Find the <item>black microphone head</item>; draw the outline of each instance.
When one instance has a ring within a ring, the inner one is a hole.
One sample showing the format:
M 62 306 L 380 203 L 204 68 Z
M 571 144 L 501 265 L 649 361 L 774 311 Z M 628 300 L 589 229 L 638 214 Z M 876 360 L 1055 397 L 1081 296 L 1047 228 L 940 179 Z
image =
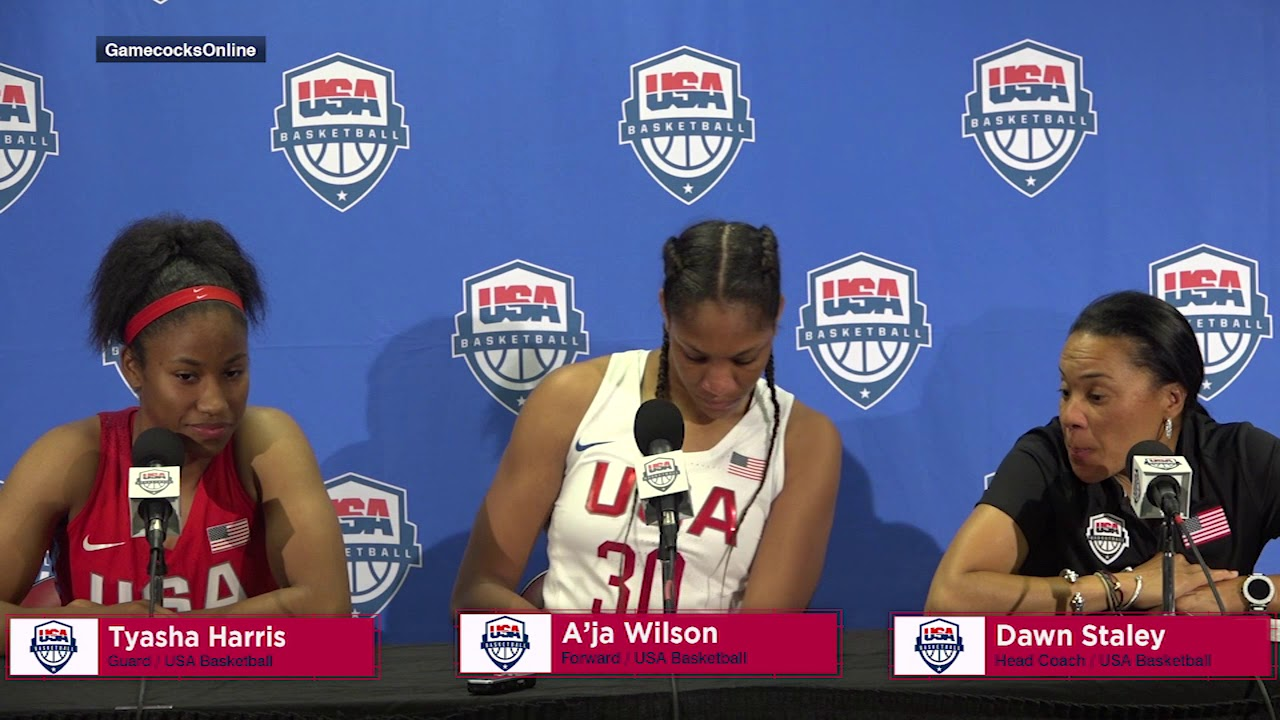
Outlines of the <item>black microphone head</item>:
M 685 430 L 683 417 L 676 405 L 668 400 L 656 398 L 647 401 L 641 405 L 636 414 L 634 425 L 634 435 L 640 452 L 645 455 L 651 454 L 651 449 L 656 441 L 664 441 L 670 445 L 670 450 L 678 450 L 682 448 Z
M 1153 440 L 1144 440 L 1134 445 L 1128 453 L 1126 462 L 1125 471 L 1125 475 L 1132 475 L 1133 463 L 1134 456 L 1169 456 L 1173 455 L 1173 451 L 1159 441 Z
M 161 466 L 182 466 L 185 455 L 182 439 L 178 434 L 163 428 L 155 427 L 143 431 L 134 443 L 132 451 L 132 465 L 136 467 Z

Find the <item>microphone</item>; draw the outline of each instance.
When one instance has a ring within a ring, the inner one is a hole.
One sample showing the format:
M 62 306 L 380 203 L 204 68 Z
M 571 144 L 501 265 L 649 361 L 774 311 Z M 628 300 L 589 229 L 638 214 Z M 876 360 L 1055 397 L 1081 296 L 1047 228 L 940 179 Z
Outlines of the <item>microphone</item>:
M 185 453 L 181 438 L 174 432 L 159 427 L 148 429 L 139 435 L 132 448 L 132 466 L 129 470 L 129 496 L 132 519 L 132 537 L 146 537 L 153 551 L 162 551 L 164 543 L 169 536 L 177 536 L 180 531 L 180 486 L 181 468 Z
M 637 488 L 637 497 L 646 501 L 645 516 L 646 525 L 659 525 L 659 557 L 662 567 L 664 613 L 674 613 L 676 609 L 674 571 L 680 518 L 693 516 L 689 492 L 690 486 L 682 450 L 684 435 L 684 420 L 679 410 L 671 401 L 655 398 L 642 404 L 635 415 L 634 432 L 638 448 L 645 458 Z M 650 598 L 641 598 L 641 606 L 646 606 Z
M 692 517 L 688 478 L 682 450 L 684 435 L 684 420 L 679 410 L 670 400 L 652 399 L 642 404 L 636 414 L 634 424 L 634 433 L 638 448 L 646 459 L 641 471 L 638 486 L 638 498 L 647 502 L 645 524 L 667 526 L 678 529 L 678 516 Z M 668 509 L 671 517 L 666 517 Z M 674 544 L 674 533 L 671 539 Z
M 1151 519 L 1172 518 L 1180 514 L 1184 517 L 1189 516 L 1192 469 L 1183 456 L 1170 455 L 1170 449 L 1158 441 L 1147 440 L 1138 443 L 1130 450 L 1128 462 L 1131 482 L 1130 503 L 1135 514 L 1141 519 Z

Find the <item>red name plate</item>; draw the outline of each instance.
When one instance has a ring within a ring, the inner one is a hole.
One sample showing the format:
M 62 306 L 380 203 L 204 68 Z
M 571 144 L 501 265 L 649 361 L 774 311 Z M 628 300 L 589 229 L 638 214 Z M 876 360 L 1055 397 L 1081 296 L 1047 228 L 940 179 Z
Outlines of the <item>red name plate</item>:
M 459 674 L 528 673 L 580 676 L 623 675 L 809 676 L 814 677 L 841 677 L 841 626 L 839 613 L 827 613 L 622 615 L 612 614 L 462 614 L 459 627 Z
M 151 618 L 120 616 L 89 618 L 10 618 L 9 677 L 83 677 L 264 678 L 370 678 L 379 676 L 379 643 L 374 617 L 267 617 L 178 615 Z
M 971 676 L 1039 678 L 1087 678 L 1200 677 L 1232 678 L 1273 677 L 1275 673 L 1268 615 L 1171 616 L 1151 615 L 1015 615 L 1007 616 L 936 616 L 894 617 L 894 676 Z

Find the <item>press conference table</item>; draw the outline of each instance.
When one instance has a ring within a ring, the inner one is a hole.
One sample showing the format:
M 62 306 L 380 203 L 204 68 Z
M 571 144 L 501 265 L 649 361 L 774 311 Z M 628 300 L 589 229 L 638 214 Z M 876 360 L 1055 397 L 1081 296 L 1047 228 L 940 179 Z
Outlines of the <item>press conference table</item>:
M 1190 680 L 1100 681 L 893 680 L 887 670 L 888 631 L 849 631 L 844 638 L 844 678 L 827 679 L 679 679 L 680 718 L 984 718 L 1261 718 L 1268 717 L 1255 682 Z M 144 705 L 173 707 L 146 711 L 146 718 L 303 717 L 355 719 L 360 718 L 641 718 L 648 720 L 671 717 L 670 681 L 666 678 L 591 679 L 539 679 L 535 688 L 501 696 L 471 696 L 455 674 L 451 645 L 384 647 L 382 679 L 361 681 L 233 680 L 148 681 Z M 139 682 L 135 680 L 0 680 L 0 718 L 133 718 L 135 713 L 112 709 L 136 703 Z M 1265 685 L 1280 706 L 1280 683 L 1268 679 Z

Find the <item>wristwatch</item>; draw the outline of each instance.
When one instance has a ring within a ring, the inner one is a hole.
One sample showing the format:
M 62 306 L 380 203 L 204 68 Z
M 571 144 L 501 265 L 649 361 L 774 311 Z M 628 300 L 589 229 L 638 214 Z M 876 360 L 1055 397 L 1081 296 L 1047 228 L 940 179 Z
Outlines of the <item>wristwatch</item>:
M 1247 577 L 1242 585 L 1242 592 L 1246 606 L 1252 611 L 1264 611 L 1275 596 L 1276 592 L 1275 586 L 1271 578 L 1264 574 L 1254 573 Z

